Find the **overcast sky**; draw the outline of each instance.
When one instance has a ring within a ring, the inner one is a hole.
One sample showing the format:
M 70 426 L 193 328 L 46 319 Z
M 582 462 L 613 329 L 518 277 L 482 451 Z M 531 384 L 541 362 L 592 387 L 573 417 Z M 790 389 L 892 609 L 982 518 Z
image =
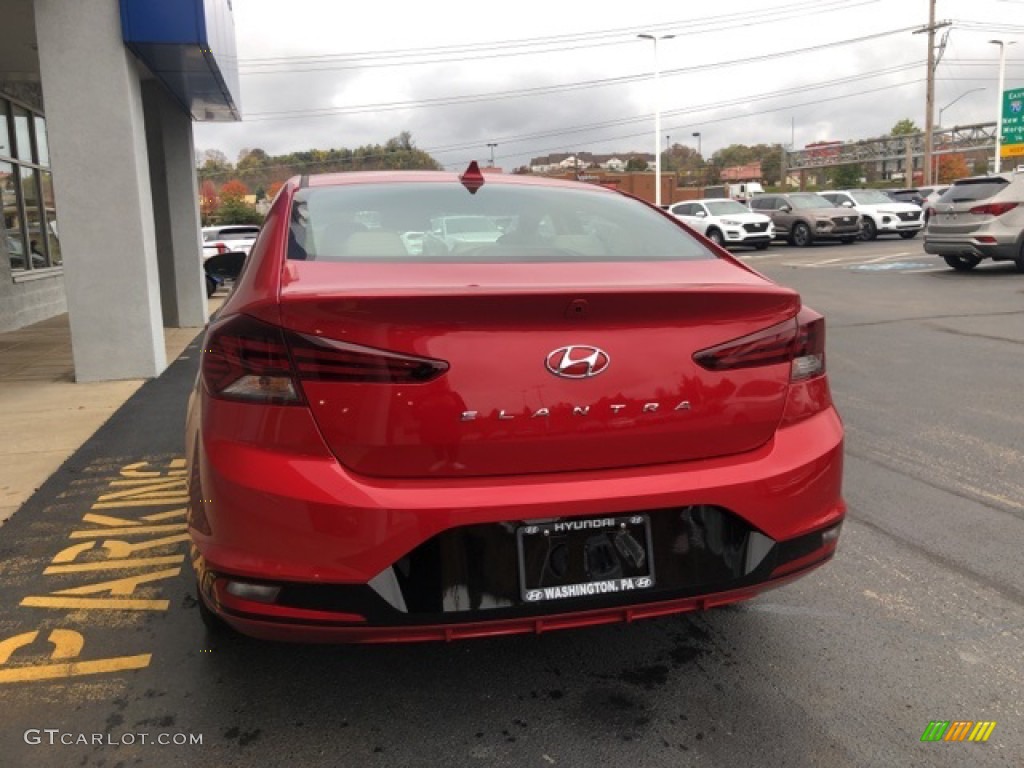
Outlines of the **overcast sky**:
M 662 138 L 696 147 L 698 131 L 704 157 L 729 144 L 782 143 L 861 139 L 885 133 L 905 116 L 924 126 L 926 36 L 908 30 L 927 24 L 928 0 L 720 0 L 713 2 L 564 3 L 523 0 L 501 4 L 452 0 L 350 3 L 331 0 L 233 0 L 244 121 L 196 124 L 196 148 L 223 150 L 233 162 L 242 148 L 260 147 L 270 154 L 381 143 L 407 129 L 417 144 L 450 169 L 461 169 L 469 160 L 487 161 L 494 142 L 496 164 L 509 170 L 547 153 L 654 151 L 654 45 L 636 34 L 676 35 L 659 43 Z M 987 43 L 991 38 L 1022 41 L 1007 49 L 1006 88 L 1024 86 L 1024 0 L 937 0 L 937 19 L 954 21 L 937 75 L 936 111 L 962 96 L 942 114 L 945 125 L 992 121 L 996 113 L 998 47 Z

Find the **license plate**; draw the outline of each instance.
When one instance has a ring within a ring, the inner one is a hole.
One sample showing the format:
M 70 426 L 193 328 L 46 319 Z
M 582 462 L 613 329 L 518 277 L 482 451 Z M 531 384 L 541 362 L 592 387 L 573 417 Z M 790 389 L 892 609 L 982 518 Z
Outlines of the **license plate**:
M 648 515 L 628 515 L 616 517 L 560 520 L 529 523 L 516 529 L 521 597 L 525 602 L 536 603 L 553 600 L 618 594 L 653 588 L 655 583 L 650 524 Z

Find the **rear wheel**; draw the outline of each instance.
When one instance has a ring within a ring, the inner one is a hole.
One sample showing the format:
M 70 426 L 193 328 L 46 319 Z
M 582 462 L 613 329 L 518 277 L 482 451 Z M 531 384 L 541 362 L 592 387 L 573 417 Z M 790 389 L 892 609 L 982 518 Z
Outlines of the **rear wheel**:
M 722 233 L 718 229 L 710 228 L 706 233 L 706 237 L 717 245 L 721 246 L 723 244 L 724 240 Z
M 980 259 L 976 257 L 968 255 L 947 255 L 943 257 L 946 263 L 952 268 L 958 271 L 970 271 L 980 263 Z M 1020 259 L 1017 263 L 1020 264 Z
M 914 230 L 910 231 L 904 231 L 900 232 L 900 237 L 907 240 L 915 238 L 917 235 L 919 230 Z
M 790 238 L 792 244 L 799 247 L 807 247 L 813 243 L 813 236 L 810 229 L 806 223 L 798 222 L 793 226 Z
M 1016 271 L 1024 273 L 1024 240 L 1022 240 L 1018 254 L 1015 260 Z
M 210 277 L 206 275 L 206 294 L 208 298 L 212 296 L 216 291 L 217 287 L 217 283 Z
M 877 227 L 874 222 L 870 217 L 865 217 L 862 222 L 861 235 L 861 240 L 870 241 L 877 239 Z

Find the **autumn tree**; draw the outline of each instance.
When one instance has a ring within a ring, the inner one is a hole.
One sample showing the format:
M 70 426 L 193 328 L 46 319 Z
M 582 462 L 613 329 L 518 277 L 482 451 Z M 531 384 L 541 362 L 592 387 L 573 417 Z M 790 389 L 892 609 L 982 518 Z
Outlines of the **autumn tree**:
M 945 184 L 971 175 L 971 170 L 965 158 L 962 154 L 952 154 L 944 155 L 939 158 L 939 171 L 938 169 L 939 183 Z
M 200 212 L 202 225 L 206 226 L 212 223 L 218 209 L 220 202 L 216 187 L 211 180 L 204 180 L 200 189 Z
M 220 196 L 222 200 L 236 199 L 241 200 L 250 193 L 248 186 L 240 180 L 233 179 L 221 185 L 220 192 Z

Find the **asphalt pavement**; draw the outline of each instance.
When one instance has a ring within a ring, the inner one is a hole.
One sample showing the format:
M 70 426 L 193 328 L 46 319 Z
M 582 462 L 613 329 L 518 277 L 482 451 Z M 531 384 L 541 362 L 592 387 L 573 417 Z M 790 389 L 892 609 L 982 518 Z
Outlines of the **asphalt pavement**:
M 197 365 L 197 343 L 158 380 L 147 383 L 0 531 L 0 764 L 14 766 L 682 766 L 1024 766 L 1024 416 L 1016 400 L 1024 374 L 1024 277 L 1008 264 L 953 274 L 914 241 L 887 241 L 746 253 L 743 258 L 773 279 L 801 290 L 805 301 L 828 317 L 828 369 L 848 434 L 845 488 L 850 510 L 835 560 L 802 580 L 740 606 L 622 626 L 447 644 L 369 647 L 300 646 L 208 637 L 199 621 L 186 560 L 182 434 L 185 402 Z M 986 743 L 921 741 L 930 721 L 996 722 Z M 102 548 L 116 558 L 138 558 L 134 568 L 104 571 L 84 552 Z

